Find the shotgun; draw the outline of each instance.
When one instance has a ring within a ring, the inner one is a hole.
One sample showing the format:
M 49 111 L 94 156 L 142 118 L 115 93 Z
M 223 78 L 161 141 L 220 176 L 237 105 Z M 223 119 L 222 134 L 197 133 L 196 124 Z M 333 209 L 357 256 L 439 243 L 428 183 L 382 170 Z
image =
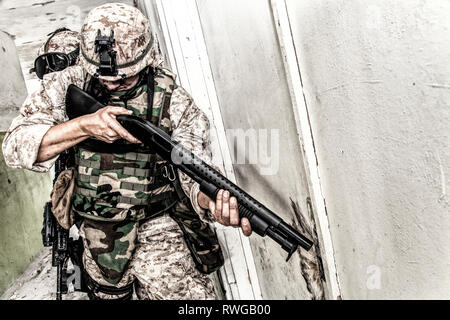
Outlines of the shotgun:
M 287 262 L 299 246 L 308 251 L 314 243 L 289 225 L 273 212 L 207 164 L 180 144 L 172 140 L 170 136 L 152 123 L 136 116 L 126 115 L 121 115 L 116 118 L 122 126 L 135 137 L 165 160 L 170 162 L 173 167 L 182 171 L 199 184 L 202 192 L 212 199 L 216 199 L 217 194 L 221 189 L 226 190 L 237 199 L 239 215 L 248 219 L 254 232 L 263 237 L 266 235 L 278 243 L 288 253 Z M 105 106 L 90 95 L 74 85 L 70 85 L 66 94 L 66 112 L 70 120 L 84 115 L 94 113 Z M 115 145 L 125 144 L 123 140 L 118 140 Z M 103 142 L 95 140 L 99 144 L 103 144 Z

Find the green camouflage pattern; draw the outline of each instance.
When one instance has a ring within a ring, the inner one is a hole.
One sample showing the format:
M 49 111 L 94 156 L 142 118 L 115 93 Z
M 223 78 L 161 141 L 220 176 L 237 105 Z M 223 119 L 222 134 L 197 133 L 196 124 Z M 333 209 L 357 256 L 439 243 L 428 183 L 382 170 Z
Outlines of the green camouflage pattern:
M 172 79 L 175 79 L 176 76 L 167 69 L 159 69 L 160 71 L 155 73 L 154 79 L 155 83 L 154 90 L 153 106 L 151 122 L 156 125 L 159 124 L 159 127 L 167 133 L 170 134 L 173 129 L 171 125 L 169 110 L 172 94 L 177 87 L 175 83 Z
M 86 246 L 97 265 L 100 270 L 102 276 L 108 283 L 113 285 L 119 283 L 125 270 L 128 268 L 130 261 L 136 247 L 138 224 L 133 221 L 111 222 L 100 222 L 85 218 L 83 226 Z
M 126 271 L 119 282 L 113 285 L 104 278 L 102 271 L 94 260 L 90 250 L 83 250 L 83 263 L 87 271 L 93 280 L 100 285 L 111 286 L 122 288 L 134 282 L 138 299 L 153 300 L 212 300 L 216 298 L 213 283 L 209 276 L 199 271 L 195 264 L 185 240 L 185 236 L 173 219 L 167 215 L 163 215 L 154 219 L 147 220 L 138 227 L 137 245 L 131 261 Z M 96 292 L 95 296 L 101 299 L 116 299 L 121 296 Z M 80 232 L 87 248 L 84 224 L 82 225 Z
M 76 185 L 72 204 L 74 211 L 84 217 L 100 221 L 109 221 L 138 220 L 144 218 L 147 212 L 147 207 L 152 192 L 157 193 L 170 190 L 161 186 L 151 186 L 155 179 L 149 176 L 136 176 L 133 169 L 139 169 L 150 172 L 156 167 L 147 161 L 127 160 L 138 154 L 126 153 L 128 154 L 114 154 L 94 153 L 81 148 L 77 148 L 76 159 L 77 164 L 76 173 Z M 143 202 L 139 204 L 127 203 L 122 199 L 135 199 L 140 200 Z M 152 204 L 154 208 L 157 204 Z
M 104 221 L 121 221 L 127 219 L 139 220 L 145 217 L 147 205 L 151 204 L 152 213 L 160 212 L 166 204 L 161 204 L 175 190 L 168 182 L 160 178 L 162 170 L 166 163 L 158 156 L 139 152 L 123 154 L 95 153 L 78 147 L 76 154 L 77 171 L 76 184 L 73 201 L 73 209 L 82 216 Z M 169 114 L 167 110 L 174 87 L 174 75 L 167 70 L 158 69 L 155 75 L 152 121 L 167 133 L 171 131 Z M 148 110 L 147 93 L 147 85 L 145 80 L 141 85 L 128 92 L 115 92 L 110 98 L 110 104 L 118 105 L 133 111 L 134 115 L 146 119 Z M 125 94 L 129 100 L 123 100 Z M 165 197 L 160 195 L 164 193 L 168 195 Z

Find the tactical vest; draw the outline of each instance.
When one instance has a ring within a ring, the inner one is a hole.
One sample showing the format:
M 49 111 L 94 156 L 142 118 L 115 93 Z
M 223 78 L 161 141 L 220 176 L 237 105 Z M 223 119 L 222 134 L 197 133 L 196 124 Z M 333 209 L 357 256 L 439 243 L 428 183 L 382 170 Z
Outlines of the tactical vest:
M 99 221 L 112 222 L 110 221 L 139 220 L 148 217 L 149 212 L 154 216 L 176 204 L 177 199 L 174 195 L 174 189 L 167 179 L 163 177 L 170 170 L 170 166 L 157 155 L 149 153 L 148 149 L 142 146 L 132 146 L 134 150 L 125 153 L 95 152 L 96 148 L 86 146 L 82 143 L 77 147 L 75 160 L 77 167 L 75 194 L 73 201 L 73 208 L 75 212 L 84 217 Z M 175 85 L 174 80 L 175 76 L 168 71 L 159 69 L 155 76 L 154 92 L 151 121 L 167 133 L 171 132 L 168 110 L 172 93 Z M 146 79 L 148 73 L 144 73 L 135 88 L 128 92 L 118 92 L 113 95 L 102 97 L 104 105 L 117 105 L 132 111 L 134 115 L 147 120 L 148 114 L 148 102 L 147 95 L 148 85 Z
M 103 148 L 95 146 L 95 142 L 77 145 L 75 149 L 76 177 L 75 188 L 72 203 L 73 210 L 84 219 L 84 230 L 90 252 L 100 269 L 105 280 L 112 284 L 117 284 L 121 279 L 128 266 L 136 245 L 139 222 L 155 217 L 167 211 L 179 225 L 198 269 L 204 273 L 214 272 L 223 264 L 223 256 L 215 232 L 198 217 L 180 186 L 177 173 L 170 164 L 144 146 L 134 146 L 125 152 L 97 152 Z M 154 75 L 154 84 L 150 84 L 149 69 L 143 72 L 136 87 L 127 92 L 117 92 L 109 96 L 100 86 L 93 85 L 95 79 L 86 79 L 84 89 L 95 96 L 105 105 L 117 105 L 133 111 L 133 115 L 146 119 L 150 117 L 152 122 L 168 134 L 172 131 L 169 114 L 171 96 L 176 86 L 175 75 L 165 69 L 157 69 Z M 153 94 L 153 102 L 148 101 Z

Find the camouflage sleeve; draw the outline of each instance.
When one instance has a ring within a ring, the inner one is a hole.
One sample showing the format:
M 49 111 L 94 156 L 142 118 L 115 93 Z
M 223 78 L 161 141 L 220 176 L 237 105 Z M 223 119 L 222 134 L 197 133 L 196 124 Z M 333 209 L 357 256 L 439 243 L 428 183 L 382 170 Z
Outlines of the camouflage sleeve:
M 171 101 L 170 110 L 171 124 L 173 129 L 172 139 L 178 142 L 208 164 L 212 166 L 212 155 L 210 145 L 210 122 L 206 115 L 194 102 L 192 98 L 182 87 L 178 87 L 173 93 Z M 198 183 L 193 180 L 183 172 L 179 171 L 181 185 L 184 191 L 191 201 L 193 207 L 202 220 L 209 222 L 214 222 L 213 216 L 206 210 L 200 207 L 197 201 L 197 197 L 200 187 Z
M 13 120 L 6 134 L 2 144 L 2 149 L 6 164 L 11 167 L 26 169 L 39 172 L 47 172 L 53 165 L 57 157 L 41 163 L 35 163 L 41 142 L 43 137 L 50 128 L 67 120 L 65 110 L 65 94 L 70 83 L 74 83 L 80 85 L 79 81 L 74 81 L 75 78 L 83 79 L 79 77 L 81 70 L 69 68 L 61 72 L 54 73 L 44 76 L 39 89 L 28 95 L 20 110 L 20 114 Z

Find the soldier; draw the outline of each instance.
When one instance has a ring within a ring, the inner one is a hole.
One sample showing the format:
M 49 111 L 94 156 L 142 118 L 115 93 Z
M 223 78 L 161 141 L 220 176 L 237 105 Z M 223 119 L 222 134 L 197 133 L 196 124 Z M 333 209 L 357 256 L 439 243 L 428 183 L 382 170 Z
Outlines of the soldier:
M 12 167 L 44 172 L 50 169 L 61 152 L 73 147 L 75 154 L 74 185 L 69 204 L 84 243 L 83 261 L 90 299 L 130 299 L 134 285 L 139 299 L 215 299 L 213 283 L 207 274 L 218 269 L 224 262 L 217 239 L 208 222 L 216 221 L 227 226 L 241 227 L 246 236 L 250 235 L 251 227 L 247 219 L 239 219 L 236 199 L 221 189 L 215 202 L 199 191 L 199 185 L 161 159 L 123 128 L 116 120 L 116 115 L 135 115 L 151 121 L 170 134 L 177 141 L 207 162 L 211 161 L 208 119 L 185 90 L 175 84 L 175 74 L 162 67 L 163 61 L 157 42 L 151 33 L 148 21 L 137 8 L 118 3 L 104 4 L 90 11 L 82 27 L 79 63 L 60 72 L 51 73 L 44 77 L 39 90 L 29 95 L 7 133 L 2 146 L 6 163 Z M 65 94 L 70 83 L 76 85 L 95 97 L 106 106 L 94 114 L 90 114 L 68 121 L 65 109 Z
M 38 49 L 38 57 L 35 59 L 34 66 L 30 71 L 30 73 L 35 72 L 37 77 L 40 79 L 46 74 L 63 70 L 68 67 L 74 65 L 77 61 L 79 53 L 79 44 L 80 38 L 78 32 L 72 31 L 66 28 L 60 28 L 47 35 L 50 36 L 43 45 Z

